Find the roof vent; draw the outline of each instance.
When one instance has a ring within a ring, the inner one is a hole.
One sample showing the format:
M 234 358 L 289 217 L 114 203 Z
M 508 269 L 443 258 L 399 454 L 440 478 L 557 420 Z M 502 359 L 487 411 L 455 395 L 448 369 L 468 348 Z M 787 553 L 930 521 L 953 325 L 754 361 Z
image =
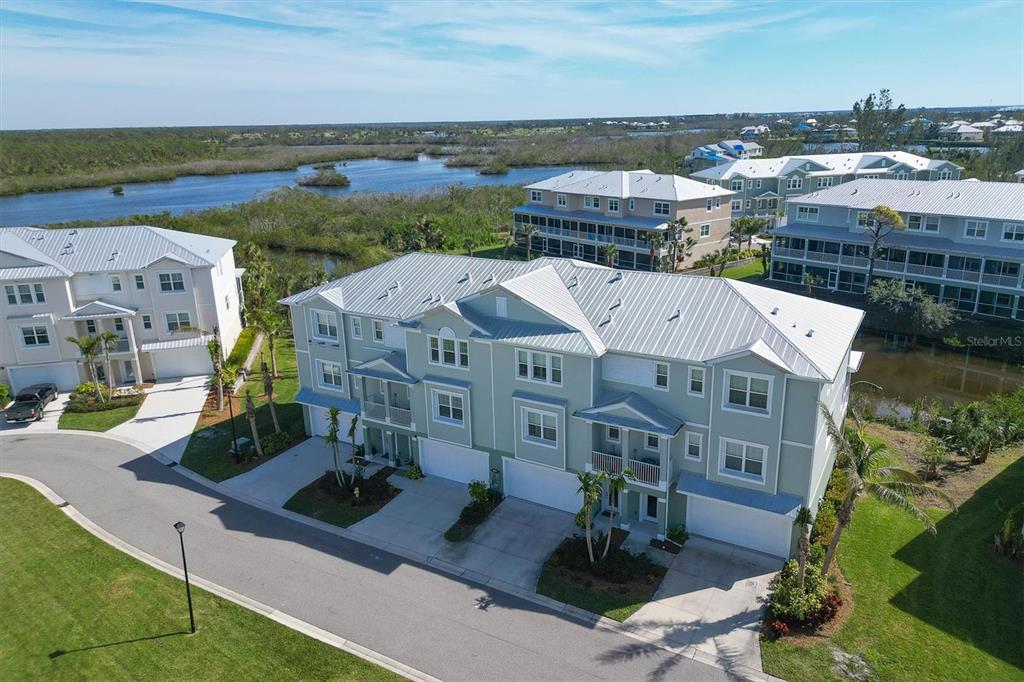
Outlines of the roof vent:
M 69 234 L 69 236 L 76 236 L 78 233 L 77 229 L 73 229 Z
M 578 286 L 579 282 L 578 281 L 578 276 L 574 275 L 568 286 L 568 288 L 572 288 Z
M 603 326 L 612 324 L 613 320 L 613 316 L 610 312 L 608 316 L 601 324 Z
M 612 306 L 610 306 L 609 310 L 612 310 L 616 308 L 621 307 L 622 303 L 622 299 L 621 298 L 617 298 L 615 302 L 614 302 Z
M 680 309 L 676 309 L 672 315 L 670 316 L 669 320 L 676 320 L 681 318 L 681 311 Z
M 770 313 L 772 315 L 777 315 L 779 311 L 779 309 L 777 306 L 773 308 Z
M 487 284 L 495 280 L 495 277 L 493 273 L 492 273 L 487 276 L 487 277 L 483 282 L 483 284 Z
M 622 272 L 620 271 L 616 271 L 609 281 L 609 283 L 619 282 L 622 278 Z
M 806 337 L 811 338 L 812 338 L 814 334 L 814 330 L 813 329 L 809 329 L 806 333 Z

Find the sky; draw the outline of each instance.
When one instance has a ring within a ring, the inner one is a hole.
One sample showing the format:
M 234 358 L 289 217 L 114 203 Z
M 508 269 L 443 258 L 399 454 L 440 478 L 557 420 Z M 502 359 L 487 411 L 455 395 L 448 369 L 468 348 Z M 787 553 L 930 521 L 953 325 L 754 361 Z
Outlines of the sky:
M 620 2 L 312 2 L 304 0 L 119 2 L 110 0 L 37 2 L 0 0 L 0 129 L 90 127 L 277 124 L 563 118 L 846 109 L 869 92 L 888 87 L 896 100 L 912 107 L 1024 104 L 1024 0 L 861 2 L 674 1 Z

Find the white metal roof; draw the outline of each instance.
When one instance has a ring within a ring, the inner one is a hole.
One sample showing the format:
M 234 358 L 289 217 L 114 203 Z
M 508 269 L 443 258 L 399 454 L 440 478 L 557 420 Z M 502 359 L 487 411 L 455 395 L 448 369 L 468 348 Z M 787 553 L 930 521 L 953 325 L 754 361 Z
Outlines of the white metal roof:
M 903 212 L 1003 220 L 1024 220 L 1024 183 L 953 180 L 933 181 L 901 181 L 878 179 L 859 179 L 854 181 L 789 199 L 789 203 L 847 207 L 869 210 L 879 205 L 885 205 L 899 212 Z
M 205 347 L 213 337 L 212 335 L 200 335 L 163 341 L 155 341 L 143 343 L 139 347 L 140 351 L 149 352 L 164 350 L 200 347 Z
M 413 319 L 424 312 L 500 285 L 548 314 L 562 327 L 538 327 L 525 322 L 472 318 L 467 320 L 482 330 L 473 336 L 503 340 L 530 338 L 530 344 L 562 351 L 594 355 L 613 352 L 700 362 L 751 350 L 799 376 L 831 381 L 845 365 L 845 357 L 863 317 L 863 311 L 772 289 L 726 279 L 634 271 L 619 271 L 566 259 L 540 258 L 527 263 L 425 253 L 413 253 L 284 299 L 286 304 L 312 304 L 319 298 L 347 312 L 403 320 Z M 446 306 L 455 313 L 460 306 Z
M 624 199 L 632 197 L 671 201 L 681 201 L 728 195 L 730 191 L 674 175 L 654 173 L 648 170 L 602 172 L 598 171 L 575 170 L 526 186 L 526 188 L 553 191 L 569 194 L 598 196 Z
M 110 226 L 112 227 L 46 229 L 27 227 L 0 228 L 0 251 L 14 254 L 34 263 L 25 263 L 26 268 L 48 266 L 55 269 L 51 276 L 66 276 L 72 273 L 93 272 L 112 272 L 143 269 L 161 258 L 176 260 L 188 266 L 212 266 L 236 244 L 233 240 L 148 226 Z M 0 271 L 0 278 L 5 279 L 36 276 L 18 268 L 5 268 Z
M 935 160 L 900 151 L 883 152 L 847 153 L 786 156 L 771 158 L 747 159 L 735 161 L 699 171 L 691 174 L 693 178 L 720 180 L 741 176 L 745 178 L 757 178 L 776 177 L 790 173 L 806 163 L 811 163 L 811 172 L 826 174 L 844 173 L 852 174 L 865 167 L 874 166 L 877 172 L 885 172 L 885 168 L 878 165 L 885 159 L 904 164 L 916 170 L 925 170 L 951 163 L 944 160 Z

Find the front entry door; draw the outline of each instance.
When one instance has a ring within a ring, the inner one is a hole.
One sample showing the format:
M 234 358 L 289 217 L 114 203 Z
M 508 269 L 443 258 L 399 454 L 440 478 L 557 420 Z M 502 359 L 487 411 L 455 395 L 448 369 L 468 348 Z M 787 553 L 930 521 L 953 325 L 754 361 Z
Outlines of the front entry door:
M 827 289 L 834 291 L 838 288 L 838 270 L 829 270 L 827 282 Z
M 129 384 L 134 384 L 136 381 L 133 363 L 126 359 L 123 363 L 123 369 L 124 383 Z

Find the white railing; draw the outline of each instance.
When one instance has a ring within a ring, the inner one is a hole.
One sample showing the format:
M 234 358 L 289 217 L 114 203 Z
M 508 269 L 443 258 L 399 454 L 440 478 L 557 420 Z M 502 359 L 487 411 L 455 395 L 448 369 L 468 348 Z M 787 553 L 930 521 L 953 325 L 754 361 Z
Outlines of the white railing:
M 906 261 L 899 261 L 877 260 L 875 267 L 880 270 L 898 272 L 905 272 Z
M 869 264 L 869 259 L 864 257 L 842 255 L 840 261 L 843 264 L 866 268 Z
M 991 284 L 1008 287 L 1016 287 L 1018 282 L 1018 278 L 1004 275 L 986 273 L 981 276 L 982 283 Z
M 389 421 L 397 425 L 408 426 L 411 424 L 411 410 L 392 406 L 388 408 Z
M 944 269 L 940 267 L 908 263 L 906 267 L 906 272 L 910 274 L 916 274 L 934 277 L 942 277 Z
M 945 276 L 947 278 L 961 281 L 976 282 L 980 279 L 980 271 L 958 270 L 947 270 Z
M 804 249 L 794 249 L 782 247 L 774 247 L 772 252 L 776 255 L 781 257 L 798 258 L 803 259 L 805 255 Z
M 626 464 L 631 471 L 636 482 L 657 487 L 661 485 L 661 465 L 654 464 L 633 459 L 629 459 Z M 592 450 L 592 464 L 596 469 L 613 474 L 617 474 L 623 472 L 623 457 L 611 454 Z
M 364 416 L 373 419 L 380 420 L 384 420 L 386 416 L 386 407 L 384 403 L 381 403 L 370 400 L 366 400 L 363 402 L 364 410 Z
M 807 250 L 806 259 L 822 262 L 837 263 L 839 262 L 839 253 L 832 253 Z

